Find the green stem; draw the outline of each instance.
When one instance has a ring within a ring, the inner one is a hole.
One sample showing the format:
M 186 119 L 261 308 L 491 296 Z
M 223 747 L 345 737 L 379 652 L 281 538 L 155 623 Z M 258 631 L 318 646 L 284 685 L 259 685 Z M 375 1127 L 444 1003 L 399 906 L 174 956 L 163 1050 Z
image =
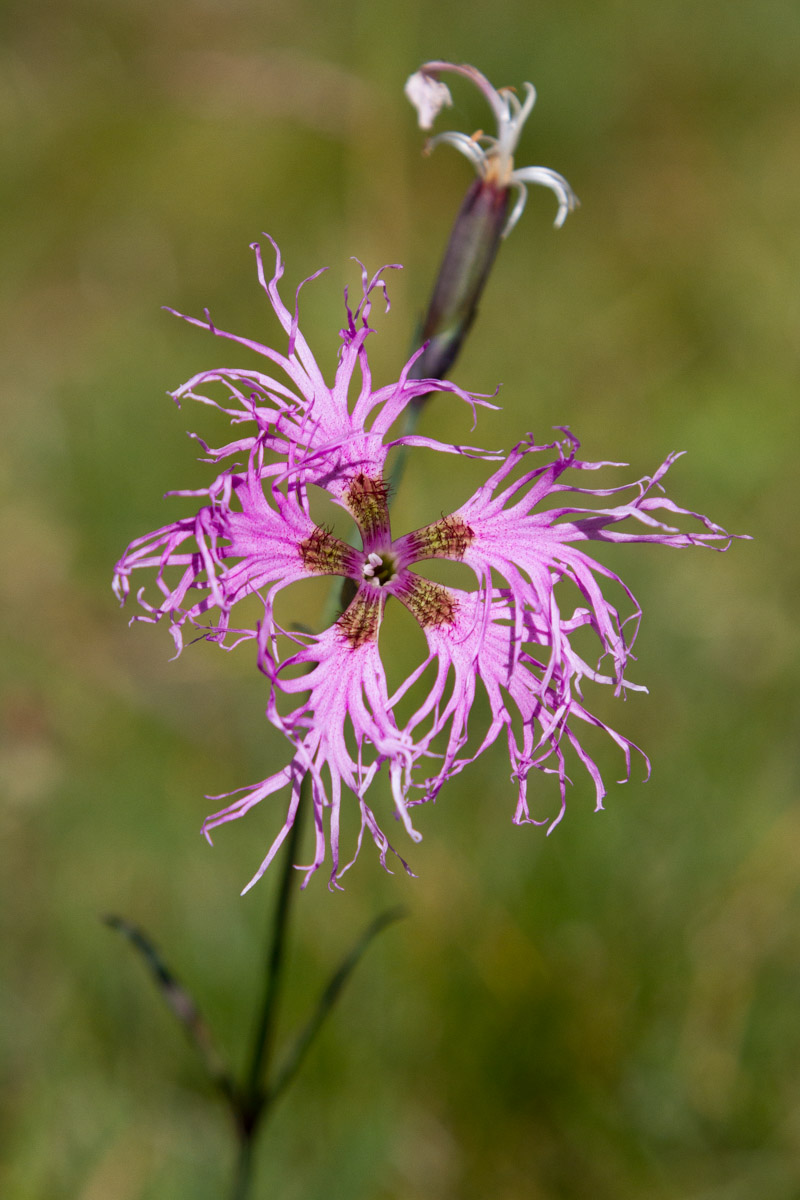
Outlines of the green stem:
M 251 1191 L 254 1141 L 272 1103 L 292 1079 L 344 983 L 371 939 L 397 915 L 392 913 L 379 917 L 335 974 L 321 998 L 318 1010 L 306 1027 L 271 1091 L 262 1083 L 270 1063 L 291 901 L 295 854 L 299 841 L 300 812 L 307 804 L 306 777 L 299 809 L 289 836 L 271 931 L 263 994 L 253 1038 L 248 1071 L 242 1088 L 232 1101 L 239 1137 L 239 1152 L 232 1200 L 245 1200 Z M 497 254 L 507 214 L 509 191 L 481 179 L 473 183 L 457 215 L 419 337 L 429 345 L 410 373 L 413 378 L 443 379 L 451 368 L 474 321 L 479 300 Z M 414 432 L 426 395 L 407 408 L 405 434 Z M 399 485 L 405 462 L 404 448 L 400 447 L 390 479 L 393 490 Z M 330 619 L 335 620 L 334 610 L 343 607 L 340 587 L 334 589 L 329 599 Z
M 254 1142 L 252 1136 L 240 1141 L 239 1153 L 237 1161 L 232 1200 L 246 1200 L 249 1192 L 252 1178 L 252 1166 Z
M 277 1008 L 285 958 L 285 950 L 295 873 L 294 865 L 300 838 L 301 815 L 307 804 L 307 783 L 309 776 L 303 781 L 300 803 L 285 847 L 283 868 L 269 935 L 263 991 L 253 1035 L 246 1077 L 234 1108 L 239 1140 L 239 1152 L 232 1200 L 246 1200 L 252 1179 L 253 1149 L 258 1131 L 267 1114 L 269 1097 L 261 1081 L 268 1067 L 274 1038 Z

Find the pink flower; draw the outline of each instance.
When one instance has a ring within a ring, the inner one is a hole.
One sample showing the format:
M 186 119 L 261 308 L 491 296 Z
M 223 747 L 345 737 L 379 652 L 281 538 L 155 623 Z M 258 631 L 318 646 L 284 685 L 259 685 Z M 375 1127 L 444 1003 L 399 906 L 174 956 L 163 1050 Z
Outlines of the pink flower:
M 486 398 L 469 393 L 449 381 L 409 378 L 409 371 L 423 352 L 422 347 L 409 360 L 396 383 L 373 390 L 365 343 L 373 330 L 368 323 L 374 291 L 380 292 L 390 309 L 383 273 L 399 266 L 382 267 L 371 279 L 362 268 L 362 298 L 353 312 L 345 299 L 346 325 L 340 332 L 339 364 L 332 385 L 328 385 L 299 327 L 299 300 L 302 287 L 323 273 L 319 271 L 298 286 L 293 314 L 286 308 L 277 288 L 285 270 L 276 244 L 269 239 L 277 256 L 273 278 L 266 280 L 260 244 L 253 243 L 259 281 L 289 341 L 285 355 L 259 342 L 217 329 L 206 310 L 205 321 L 177 314 L 190 323 L 254 351 L 287 376 L 288 385 L 267 372 L 243 369 L 221 369 L 199 373 L 172 394 L 178 405 L 185 397 L 222 409 L 235 425 L 256 426 L 253 432 L 216 450 L 200 443 L 214 462 L 260 446 L 302 465 L 302 480 L 324 487 L 340 503 L 352 474 L 361 472 L 371 477 L 381 475 L 389 449 L 401 445 L 425 446 L 450 453 L 465 453 L 465 449 L 417 436 L 388 438 L 392 426 L 414 400 L 434 390 L 458 396 L 471 407 L 474 419 L 476 406 L 493 407 Z M 222 404 L 198 389 L 221 384 L 228 394 L 230 406 Z
M 557 775 L 561 800 L 556 815 L 542 820 L 552 828 L 563 816 L 566 792 L 565 749 L 571 748 L 592 779 L 598 809 L 606 792 L 598 769 L 581 745 L 577 731 L 586 723 L 603 728 L 622 750 L 629 775 L 632 743 L 588 713 L 580 694 L 583 680 L 630 689 L 625 673 L 641 609 L 619 577 L 587 554 L 589 542 L 654 542 L 675 547 L 728 545 L 726 531 L 666 499 L 661 483 L 675 456 L 668 458 L 653 476 L 613 488 L 578 487 L 573 474 L 620 465 L 577 460 L 578 441 L 565 429 L 560 440 L 537 446 L 531 436 L 512 450 L 475 494 L 448 516 L 396 539 L 392 534 L 384 469 L 387 449 L 402 442 L 447 453 L 481 455 L 479 451 L 417 436 L 392 438 L 389 430 L 408 404 L 429 391 L 449 392 L 474 407 L 487 401 L 450 383 L 408 379 L 409 363 L 396 384 L 373 390 L 364 345 L 373 290 L 385 291 L 381 273 L 363 278 L 361 303 L 348 315 L 336 377 L 329 387 L 297 325 L 277 294 L 282 262 L 267 285 L 257 248 L 259 278 L 289 341 L 286 355 L 196 321 L 216 334 L 256 349 L 288 378 L 289 385 L 257 371 L 232 369 L 204 372 L 173 394 L 224 407 L 204 393 L 207 385 L 223 385 L 231 401 L 224 411 L 244 435 L 218 450 L 205 449 L 211 461 L 230 460 L 205 492 L 198 511 L 133 542 L 117 566 L 115 589 L 124 603 L 133 570 L 153 569 L 161 596 L 157 605 L 138 593 L 144 621 L 168 620 L 179 652 L 186 623 L 228 648 L 243 639 L 255 639 L 258 662 L 269 683 L 267 716 L 292 745 L 289 765 L 254 787 L 242 790 L 203 825 L 204 833 L 242 815 L 264 798 L 288 787 L 290 799 L 283 825 L 248 888 L 263 874 L 295 821 L 303 778 L 309 779 L 315 818 L 315 850 L 305 880 L 330 857 L 330 884 L 337 885 L 369 832 L 384 866 L 392 848 L 367 797 L 372 783 L 386 767 L 396 816 L 412 841 L 419 840 L 409 809 L 437 796 L 439 790 L 505 732 L 517 798 L 514 822 L 542 821 L 530 814 L 526 783 L 532 768 Z M 277 593 L 299 579 L 325 575 L 349 581 L 352 597 L 343 613 L 319 635 L 283 629 L 274 618 Z M 380 635 L 385 606 L 392 599 L 406 606 L 427 639 L 428 655 L 392 695 L 388 691 Z M 353 547 L 313 521 L 306 492 L 312 482 L 351 514 L 361 545 Z M 475 573 L 476 591 L 446 588 L 411 569 L 431 558 L 463 562 Z M 358 803 L 361 828 L 351 860 L 341 862 L 339 830 L 343 787 Z M 257 625 L 236 626 L 233 615 L 239 601 L 256 593 L 263 609 Z M 571 634 L 587 627 L 597 638 L 597 663 L 589 664 L 570 645 Z M 474 731 L 473 703 L 479 688 L 489 701 L 489 727 Z M 561 613 L 562 580 L 573 582 L 585 606 Z M 629 610 L 624 617 L 605 592 L 617 587 Z M 695 532 L 682 532 L 661 518 L 695 521 Z M 412 716 L 398 721 L 399 701 L 412 701 Z M 586 508 L 587 497 L 612 503 Z M 358 365 L 360 387 L 351 386 Z

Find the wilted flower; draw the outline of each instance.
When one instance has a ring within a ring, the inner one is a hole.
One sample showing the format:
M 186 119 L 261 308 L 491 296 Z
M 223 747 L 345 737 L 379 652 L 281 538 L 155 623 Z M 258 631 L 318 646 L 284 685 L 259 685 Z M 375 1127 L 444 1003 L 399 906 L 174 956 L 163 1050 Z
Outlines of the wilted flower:
M 471 136 L 458 132 L 446 132 L 428 140 L 427 152 L 441 142 L 450 142 L 474 164 L 478 176 L 469 187 L 456 217 L 421 329 L 421 340 L 428 344 L 411 372 L 418 377 L 431 376 L 442 378 L 448 373 L 476 316 L 478 305 L 501 242 L 517 223 L 526 203 L 528 183 L 539 183 L 554 191 L 560 204 L 554 225 L 560 227 L 578 202 L 568 182 L 556 172 L 544 167 L 515 168 L 513 158 L 520 132 L 536 98 L 533 84 L 525 83 L 526 99 L 521 104 L 511 88 L 496 90 L 475 67 L 438 61 L 427 62 L 406 81 L 405 93 L 417 111 L 421 128 L 430 129 L 441 108 L 452 103 L 448 87 L 438 77 L 443 72 L 454 72 L 472 81 L 487 98 L 497 120 L 497 138 L 478 131 Z M 518 196 L 512 208 L 512 193 Z
M 705 518 L 678 507 L 663 495 L 661 483 L 674 455 L 651 476 L 621 487 L 587 488 L 568 482 L 565 474 L 621 465 L 580 461 L 577 441 L 565 428 L 559 440 L 538 446 L 530 436 L 512 450 L 475 494 L 451 514 L 400 538 L 392 534 L 384 466 L 388 449 L 401 443 L 453 454 L 501 457 L 419 436 L 389 437 L 394 422 L 419 395 L 436 390 L 456 395 L 474 408 L 489 402 L 448 382 L 410 379 L 408 364 L 396 383 L 373 390 L 365 347 L 373 291 L 386 291 L 382 275 L 362 276 L 362 297 L 354 312 L 347 304 L 338 369 L 329 387 L 299 329 L 297 300 L 293 315 L 278 296 L 281 258 L 269 283 L 256 246 L 259 278 L 288 340 L 286 354 L 217 329 L 209 320 L 192 322 L 254 350 L 283 372 L 289 384 L 253 369 L 221 369 L 196 376 L 172 395 L 220 407 L 243 434 L 218 450 L 204 446 L 210 461 L 231 460 L 206 490 L 173 494 L 206 497 L 198 511 L 133 542 L 117 566 L 114 588 L 124 603 L 134 569 L 154 568 L 162 600 L 155 606 L 139 592 L 144 621 L 168 620 L 179 651 L 186 624 L 224 646 L 255 638 L 260 667 L 269 681 L 267 716 L 293 746 L 290 763 L 207 819 L 203 832 L 242 815 L 262 799 L 286 787 L 291 794 L 284 824 L 250 885 L 263 874 L 295 821 L 303 778 L 310 779 L 316 830 L 315 852 L 305 879 L 331 854 L 331 884 L 352 864 L 339 861 L 339 828 L 343 786 L 356 797 L 362 823 L 355 854 L 367 829 L 385 866 L 390 845 L 366 796 L 385 765 L 395 811 L 412 840 L 418 840 L 408 808 L 426 801 L 505 732 L 518 799 L 513 821 L 556 824 L 563 814 L 567 779 L 563 750 L 570 744 L 594 781 L 597 808 L 605 792 L 598 768 L 581 745 L 576 730 L 586 723 L 603 728 L 622 749 L 629 772 L 632 744 L 587 712 L 580 695 L 582 679 L 628 689 L 625 670 L 641 613 L 631 593 L 614 573 L 589 557 L 587 541 L 655 542 L 676 547 L 725 543 L 729 535 Z M 273 613 L 275 595 L 294 581 L 318 575 L 349 580 L 351 599 L 340 616 L 319 635 L 281 628 Z M 413 615 L 427 639 L 427 657 L 390 695 L 378 640 L 386 605 L 393 597 Z M 307 497 L 309 484 L 322 489 L 354 519 L 362 544 L 353 547 L 313 521 Z M 559 777 L 560 805 L 555 818 L 540 822 L 529 813 L 526 780 L 532 767 Z M 410 568 L 431 559 L 450 559 L 473 569 L 477 590 L 465 591 L 431 582 Z M 576 654 L 569 639 L 581 627 L 593 631 L 599 642 L 596 666 Z M 231 618 L 239 601 L 255 594 L 261 599 L 260 621 L 236 628 Z M 489 702 L 489 727 L 476 735 L 469 725 L 479 683 Z M 577 586 L 585 606 L 561 613 L 562 579 Z M 603 592 L 603 583 L 619 584 L 631 610 L 625 619 Z M 696 518 L 703 531 L 684 534 L 660 518 Z M 401 699 L 417 705 L 404 723 L 396 717 Z M 220 384 L 229 397 L 222 404 L 205 393 Z M 612 500 L 607 506 L 583 507 L 586 496 Z M 357 364 L 361 381 L 349 399 Z
M 442 61 L 429 61 L 408 79 L 405 87 L 406 95 L 417 110 L 420 128 L 430 129 L 441 108 L 452 103 L 449 88 L 439 79 L 440 73 L 449 72 L 459 74 L 474 83 L 484 95 L 492 109 L 497 123 L 497 137 L 478 131 L 471 135 L 460 132 L 443 132 L 430 139 L 428 145 L 430 149 L 443 142 L 451 144 L 471 161 L 481 179 L 499 190 L 513 187 L 518 193 L 517 201 L 504 227 L 503 236 L 507 235 L 518 221 L 526 205 L 528 184 L 544 185 L 554 192 L 560 204 L 554 224 L 559 228 L 578 202 L 567 180 L 555 171 L 542 167 L 515 168 L 513 158 L 523 126 L 535 103 L 536 91 L 532 83 L 524 82 L 525 98 L 521 103 L 512 88 L 495 89 L 484 75 L 469 64 L 457 65 Z

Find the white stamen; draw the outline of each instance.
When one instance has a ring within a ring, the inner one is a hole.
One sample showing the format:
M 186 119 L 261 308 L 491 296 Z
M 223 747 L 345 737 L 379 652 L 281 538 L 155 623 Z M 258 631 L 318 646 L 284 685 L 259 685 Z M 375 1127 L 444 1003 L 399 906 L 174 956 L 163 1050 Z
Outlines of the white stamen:
M 368 557 L 362 568 L 362 574 L 364 578 L 372 579 L 376 576 L 376 571 L 382 567 L 383 563 L 382 557 L 373 551 Z

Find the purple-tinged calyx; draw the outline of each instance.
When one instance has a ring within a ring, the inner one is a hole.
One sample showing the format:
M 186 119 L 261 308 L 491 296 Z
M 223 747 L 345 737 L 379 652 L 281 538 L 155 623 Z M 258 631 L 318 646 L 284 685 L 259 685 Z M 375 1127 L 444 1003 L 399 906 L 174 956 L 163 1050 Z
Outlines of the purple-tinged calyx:
M 503 230 L 507 222 L 510 194 L 507 188 L 497 188 L 478 178 L 471 184 L 457 214 L 436 279 L 424 320 L 417 336 L 424 349 L 411 368 L 412 377 L 443 379 L 451 369 L 477 314 L 478 304 L 498 252 Z M 424 401 L 424 396 L 414 400 L 416 408 Z

